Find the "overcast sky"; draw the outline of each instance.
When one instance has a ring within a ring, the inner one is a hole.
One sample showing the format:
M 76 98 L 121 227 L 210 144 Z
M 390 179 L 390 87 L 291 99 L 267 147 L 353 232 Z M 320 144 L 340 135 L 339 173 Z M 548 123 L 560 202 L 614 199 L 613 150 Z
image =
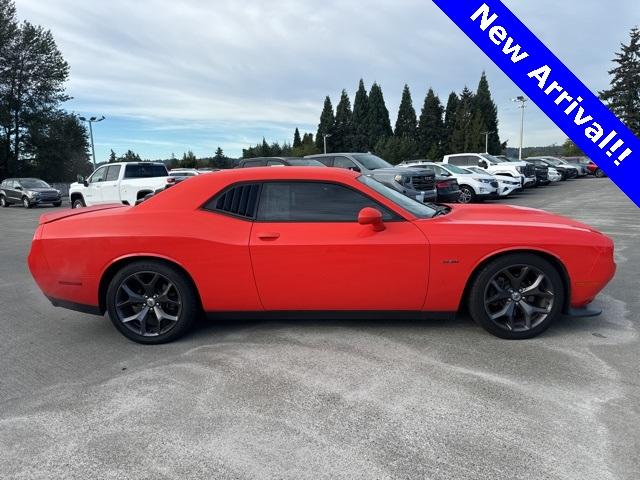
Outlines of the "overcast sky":
M 475 90 L 482 70 L 486 71 L 499 113 L 501 137 L 514 147 L 518 145 L 519 111 L 510 100 L 521 92 L 430 0 L 207 0 L 16 0 L 19 17 L 51 29 L 72 71 L 67 91 L 75 98 L 66 107 L 80 114 L 105 115 L 107 119 L 95 128 L 97 161 L 104 161 L 112 147 L 119 155 L 130 148 L 148 159 L 165 158 L 191 148 L 198 156 L 211 156 L 218 145 L 230 156 L 240 155 L 242 148 L 258 142 L 265 136 L 268 141 L 290 141 L 295 128 L 315 133 L 324 97 L 330 94 L 335 106 L 344 87 L 352 99 L 361 76 L 368 87 L 375 81 L 381 84 L 394 124 L 403 85 L 409 83 L 418 113 L 428 88 L 432 86 L 444 102 L 452 90 L 459 91 L 466 85 Z M 640 0 L 506 0 L 507 5 L 593 92 L 607 87 L 613 54 L 640 20 Z M 534 105 L 527 110 L 525 147 L 564 142 L 565 136 Z

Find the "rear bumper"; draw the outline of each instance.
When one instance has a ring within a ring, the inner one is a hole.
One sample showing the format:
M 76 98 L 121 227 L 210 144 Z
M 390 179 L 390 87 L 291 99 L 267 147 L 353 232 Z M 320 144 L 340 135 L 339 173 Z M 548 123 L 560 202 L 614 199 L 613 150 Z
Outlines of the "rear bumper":
M 437 200 L 441 202 L 448 203 L 453 203 L 457 202 L 460 196 L 461 192 L 460 190 L 455 190 L 455 191 L 440 193 L 439 191 L 437 195 Z
M 104 315 L 98 306 L 88 305 L 73 302 L 55 298 L 51 297 L 47 297 L 54 307 L 59 307 L 64 308 L 70 310 L 92 315 L 100 316 Z

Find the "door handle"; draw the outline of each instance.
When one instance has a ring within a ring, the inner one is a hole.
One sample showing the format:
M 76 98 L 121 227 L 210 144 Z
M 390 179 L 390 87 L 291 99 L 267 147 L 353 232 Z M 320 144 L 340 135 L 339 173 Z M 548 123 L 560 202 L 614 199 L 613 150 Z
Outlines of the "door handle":
M 280 237 L 280 233 L 274 232 L 265 232 L 263 233 L 259 233 L 258 232 L 257 237 L 262 240 L 275 240 L 279 238 Z

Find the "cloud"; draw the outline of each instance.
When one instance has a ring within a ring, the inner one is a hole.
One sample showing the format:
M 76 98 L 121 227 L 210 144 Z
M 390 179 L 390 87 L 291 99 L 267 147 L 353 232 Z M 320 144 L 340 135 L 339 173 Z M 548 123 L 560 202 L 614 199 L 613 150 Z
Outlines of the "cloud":
M 432 85 L 444 100 L 450 91 L 476 87 L 481 71 L 486 69 L 499 110 L 502 137 L 516 143 L 520 115 L 510 100 L 520 92 L 429 0 L 312 1 L 274 0 L 217 1 L 113 0 L 106 2 L 94 0 L 16 0 L 19 16 L 51 29 L 71 68 L 69 92 L 74 98 L 67 107 L 78 112 L 105 114 L 109 119 L 99 126 L 99 155 L 106 156 L 110 143 L 120 148 L 127 138 L 146 157 L 167 156 L 171 148 L 197 148 L 199 155 L 209 154 L 219 144 L 236 156 L 245 145 L 261 141 L 263 134 L 269 140 L 288 140 L 296 126 L 314 132 L 325 94 L 336 100 L 344 87 L 353 95 L 359 79 L 381 82 L 393 121 L 404 82 L 412 86 L 415 108 L 420 109 L 426 90 Z M 636 0 L 620 0 L 614 8 L 598 0 L 512 2 L 508 5 L 594 90 L 607 86 L 609 62 L 620 41 L 625 40 L 637 7 Z M 564 137 L 534 106 L 527 111 L 527 145 L 561 142 Z

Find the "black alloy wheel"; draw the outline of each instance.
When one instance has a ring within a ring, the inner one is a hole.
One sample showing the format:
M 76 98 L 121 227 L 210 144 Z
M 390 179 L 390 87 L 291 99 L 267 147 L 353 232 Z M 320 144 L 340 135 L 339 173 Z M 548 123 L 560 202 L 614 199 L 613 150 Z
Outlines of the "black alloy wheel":
M 509 339 L 521 339 L 533 337 L 544 331 L 560 316 L 564 300 L 564 287 L 557 269 L 546 260 L 536 255 L 527 253 L 518 253 L 502 257 L 488 264 L 478 275 L 471 291 L 469 305 L 471 314 L 474 320 L 496 336 Z
M 122 269 L 111 281 L 107 294 L 107 306 L 110 318 L 118 330 L 131 340 L 145 344 L 158 344 L 172 341 L 183 335 L 190 327 L 198 312 L 198 304 L 194 290 L 188 278 L 176 268 L 161 262 L 149 261 L 147 262 L 136 262 Z

